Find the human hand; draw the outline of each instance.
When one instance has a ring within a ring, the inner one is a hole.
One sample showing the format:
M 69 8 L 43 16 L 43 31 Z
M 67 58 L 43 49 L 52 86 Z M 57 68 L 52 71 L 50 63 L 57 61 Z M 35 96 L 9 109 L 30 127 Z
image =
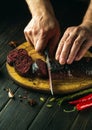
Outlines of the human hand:
M 51 14 L 46 13 L 46 14 L 43 15 L 43 13 L 39 15 L 37 15 L 32 17 L 32 19 L 26 27 L 24 31 L 25 37 L 27 41 L 33 44 L 36 51 L 41 52 L 46 48 L 47 44 L 49 44 L 49 51 L 51 55 L 52 55 L 54 51 L 56 48 L 58 41 L 59 41 L 60 33 L 59 25 L 55 17 Z
M 81 25 L 67 28 L 62 38 L 61 39 L 56 52 L 56 60 L 58 60 L 60 64 L 66 64 L 64 63 L 70 64 L 75 60 L 79 60 L 83 57 L 86 52 L 92 45 L 92 29 L 89 25 L 89 24 L 82 25 L 81 23 Z

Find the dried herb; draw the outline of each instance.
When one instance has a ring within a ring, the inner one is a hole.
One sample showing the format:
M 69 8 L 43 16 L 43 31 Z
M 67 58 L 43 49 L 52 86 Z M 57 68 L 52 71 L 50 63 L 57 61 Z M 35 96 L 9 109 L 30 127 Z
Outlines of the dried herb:
M 17 46 L 17 42 L 15 41 L 11 41 L 7 44 L 10 44 L 8 45 L 14 48 L 18 47 Z

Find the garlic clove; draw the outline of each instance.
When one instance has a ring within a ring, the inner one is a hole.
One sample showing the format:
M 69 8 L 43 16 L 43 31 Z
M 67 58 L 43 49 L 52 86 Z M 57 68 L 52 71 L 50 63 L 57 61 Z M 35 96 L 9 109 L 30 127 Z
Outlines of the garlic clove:
M 8 94 L 9 98 L 13 98 L 14 96 L 13 92 L 12 92 L 10 88 L 8 91 Z

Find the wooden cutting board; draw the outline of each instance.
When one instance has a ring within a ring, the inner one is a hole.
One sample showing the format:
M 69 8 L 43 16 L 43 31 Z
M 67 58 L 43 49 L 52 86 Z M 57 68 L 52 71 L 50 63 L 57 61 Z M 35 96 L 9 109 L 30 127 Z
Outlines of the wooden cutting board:
M 85 78 L 73 78 L 72 80 L 72 78 L 68 80 L 54 80 L 53 83 L 53 89 L 55 94 L 60 94 L 67 93 L 76 92 L 80 90 L 87 89 L 85 88 L 91 87 L 92 83 L 92 80 L 88 78 L 84 79 Z M 15 69 L 8 64 L 6 62 L 6 67 L 8 72 L 10 76 L 15 82 L 21 86 L 28 88 L 33 89 L 36 91 L 40 91 L 50 93 L 49 82 L 48 80 L 45 80 L 37 78 L 32 78 L 34 79 L 22 77 L 16 73 Z M 18 48 L 22 48 L 27 50 L 29 55 L 34 59 L 32 60 L 38 59 L 36 58 L 40 58 L 44 60 L 45 60 L 44 57 L 36 52 L 31 44 L 27 42 L 22 43 L 20 46 L 16 47 Z M 92 57 L 92 55 L 89 51 L 87 54 L 87 56 L 88 56 Z

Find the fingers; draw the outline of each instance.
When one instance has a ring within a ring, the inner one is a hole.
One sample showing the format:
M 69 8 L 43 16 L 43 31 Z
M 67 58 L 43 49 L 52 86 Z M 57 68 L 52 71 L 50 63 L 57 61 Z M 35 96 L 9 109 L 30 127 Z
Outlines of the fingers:
M 35 49 L 37 52 L 41 52 L 46 48 L 47 44 L 50 44 L 49 48 L 50 47 L 51 48 L 50 51 L 52 54 L 50 55 L 53 55 L 53 53 L 59 40 L 60 36 L 60 32 L 56 30 L 57 31 L 51 30 L 47 31 L 41 28 L 39 31 L 35 31 L 37 30 L 33 28 L 34 29 L 29 28 L 29 24 L 26 29 L 24 31 L 25 37 L 27 41 L 33 44 Z
M 75 39 L 76 39 L 77 35 L 74 33 L 75 34 L 70 34 L 69 36 L 69 33 L 65 33 L 65 34 L 61 40 L 56 53 L 56 59 L 57 61 L 58 59 L 61 64 L 65 64 L 69 55 L 71 48 Z
M 91 47 L 92 43 L 92 41 L 87 42 L 86 40 L 83 45 L 81 47 L 78 53 L 77 52 L 77 56 L 75 58 L 76 61 L 80 60 L 85 54 L 90 47 Z
M 75 40 L 71 48 L 67 61 L 68 64 L 71 64 L 75 58 L 81 46 L 85 41 L 86 40 L 85 37 L 84 37 L 81 35 L 79 35 Z
M 49 39 L 48 34 L 49 33 L 43 30 L 45 29 L 41 29 L 38 34 L 34 36 L 35 42 L 35 50 L 38 52 L 42 52 L 45 48 L 47 44 Z
M 24 32 L 25 38 L 27 42 L 32 43 L 33 39 L 32 41 L 32 37 L 29 36 L 31 35 L 24 30 Z
M 75 60 L 79 60 L 83 57 L 86 52 L 92 45 L 92 34 L 86 29 L 80 26 L 76 26 L 78 27 L 71 27 L 66 30 L 65 33 L 62 38 L 57 49 L 55 58 L 57 59 L 55 60 L 58 60 L 60 64 L 64 64 L 66 63 L 70 64 Z
M 59 60 L 60 55 L 62 51 L 62 49 L 64 45 L 65 40 L 66 40 L 69 35 L 68 33 L 65 33 L 63 37 L 60 42 L 56 52 L 56 56 L 55 56 L 57 61 L 58 60 Z
M 30 22 L 25 28 L 24 30 L 24 34 L 26 41 L 32 44 L 34 43 L 33 39 L 32 30 L 31 32 Z
M 35 46 L 35 50 L 38 52 L 42 52 L 45 48 L 48 42 L 48 39 L 44 39 L 40 37 L 37 41 Z

